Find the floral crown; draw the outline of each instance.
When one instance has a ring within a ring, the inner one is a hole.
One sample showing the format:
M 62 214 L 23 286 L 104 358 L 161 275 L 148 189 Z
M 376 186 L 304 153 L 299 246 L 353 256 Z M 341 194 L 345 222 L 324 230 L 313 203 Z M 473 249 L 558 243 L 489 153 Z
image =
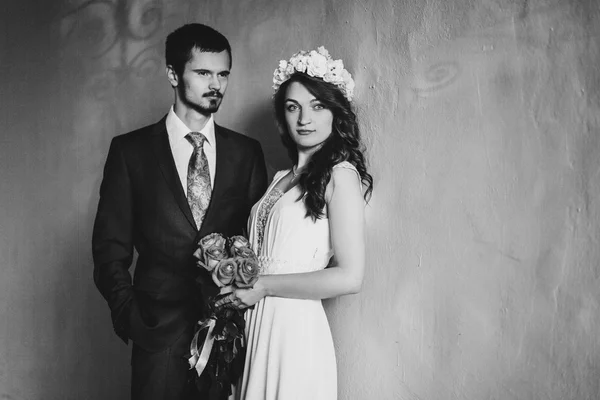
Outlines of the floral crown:
M 355 84 L 349 72 L 345 69 L 342 60 L 333 60 L 329 54 L 328 50 L 321 46 L 316 49 L 309 52 L 303 50 L 296 53 L 287 61 L 281 60 L 277 69 L 275 69 L 273 76 L 273 91 L 277 92 L 281 84 L 287 80 L 296 72 L 306 73 L 310 76 L 320 78 L 337 86 L 348 100 L 352 100 Z

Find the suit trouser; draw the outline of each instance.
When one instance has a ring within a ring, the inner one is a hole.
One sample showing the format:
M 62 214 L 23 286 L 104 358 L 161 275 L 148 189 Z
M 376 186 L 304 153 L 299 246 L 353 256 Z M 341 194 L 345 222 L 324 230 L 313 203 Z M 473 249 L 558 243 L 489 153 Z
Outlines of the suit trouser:
M 189 382 L 190 373 L 187 358 L 189 354 L 189 348 L 193 335 L 193 325 L 177 339 L 173 345 L 159 352 L 151 353 L 134 344 L 132 352 L 132 377 L 131 396 L 132 400 L 200 400 L 205 397 L 200 395 L 193 383 Z

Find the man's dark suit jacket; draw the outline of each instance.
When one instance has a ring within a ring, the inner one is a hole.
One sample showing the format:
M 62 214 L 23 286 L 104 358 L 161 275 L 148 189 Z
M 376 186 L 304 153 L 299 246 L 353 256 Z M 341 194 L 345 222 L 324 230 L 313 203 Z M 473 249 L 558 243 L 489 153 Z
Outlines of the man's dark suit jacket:
M 192 255 L 198 240 L 209 233 L 218 232 L 228 236 L 244 232 L 251 207 L 266 190 L 267 180 L 263 153 L 260 144 L 255 140 L 215 124 L 216 152 L 216 171 L 211 201 L 201 228 L 196 226 L 175 166 L 166 129 L 165 118 L 157 123 L 126 134 L 115 137 L 112 141 L 105 166 L 93 236 L 94 278 L 96 285 L 109 304 L 115 333 L 127 343 L 129 339 L 148 351 L 160 351 L 174 342 L 182 332 L 202 316 L 199 289 L 194 280 L 198 272 Z M 136 248 L 138 255 L 133 282 L 129 271 Z

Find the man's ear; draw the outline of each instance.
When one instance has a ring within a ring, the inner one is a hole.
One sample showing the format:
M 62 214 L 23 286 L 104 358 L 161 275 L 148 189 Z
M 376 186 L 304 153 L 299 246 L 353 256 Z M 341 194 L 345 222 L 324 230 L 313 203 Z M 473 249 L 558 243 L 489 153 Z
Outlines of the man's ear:
M 177 87 L 178 85 L 178 80 L 179 80 L 178 76 L 171 65 L 167 65 L 166 70 L 167 77 L 172 87 Z

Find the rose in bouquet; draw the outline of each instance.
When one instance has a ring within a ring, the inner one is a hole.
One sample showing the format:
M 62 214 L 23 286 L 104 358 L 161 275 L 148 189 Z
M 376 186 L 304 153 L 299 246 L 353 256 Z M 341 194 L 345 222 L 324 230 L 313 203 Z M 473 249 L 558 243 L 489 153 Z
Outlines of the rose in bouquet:
M 199 241 L 197 249 L 194 253 L 194 257 L 197 259 L 196 264 L 210 272 L 213 271 L 216 266 L 219 262 L 227 257 L 227 239 L 220 234 L 214 233 L 206 236 Z
M 212 233 L 201 239 L 194 254 L 197 266 L 201 269 L 199 279 L 204 294 L 208 317 L 199 321 L 191 346 L 190 368 L 193 372 L 195 382 L 201 391 L 208 392 L 210 400 L 226 399 L 231 393 L 231 385 L 237 383 L 243 369 L 245 354 L 245 339 L 244 335 L 245 323 L 243 316 L 245 310 L 215 307 L 216 302 L 237 288 L 251 288 L 258 279 L 258 260 L 247 239 L 242 236 L 233 236 L 228 238 L 218 233 Z

